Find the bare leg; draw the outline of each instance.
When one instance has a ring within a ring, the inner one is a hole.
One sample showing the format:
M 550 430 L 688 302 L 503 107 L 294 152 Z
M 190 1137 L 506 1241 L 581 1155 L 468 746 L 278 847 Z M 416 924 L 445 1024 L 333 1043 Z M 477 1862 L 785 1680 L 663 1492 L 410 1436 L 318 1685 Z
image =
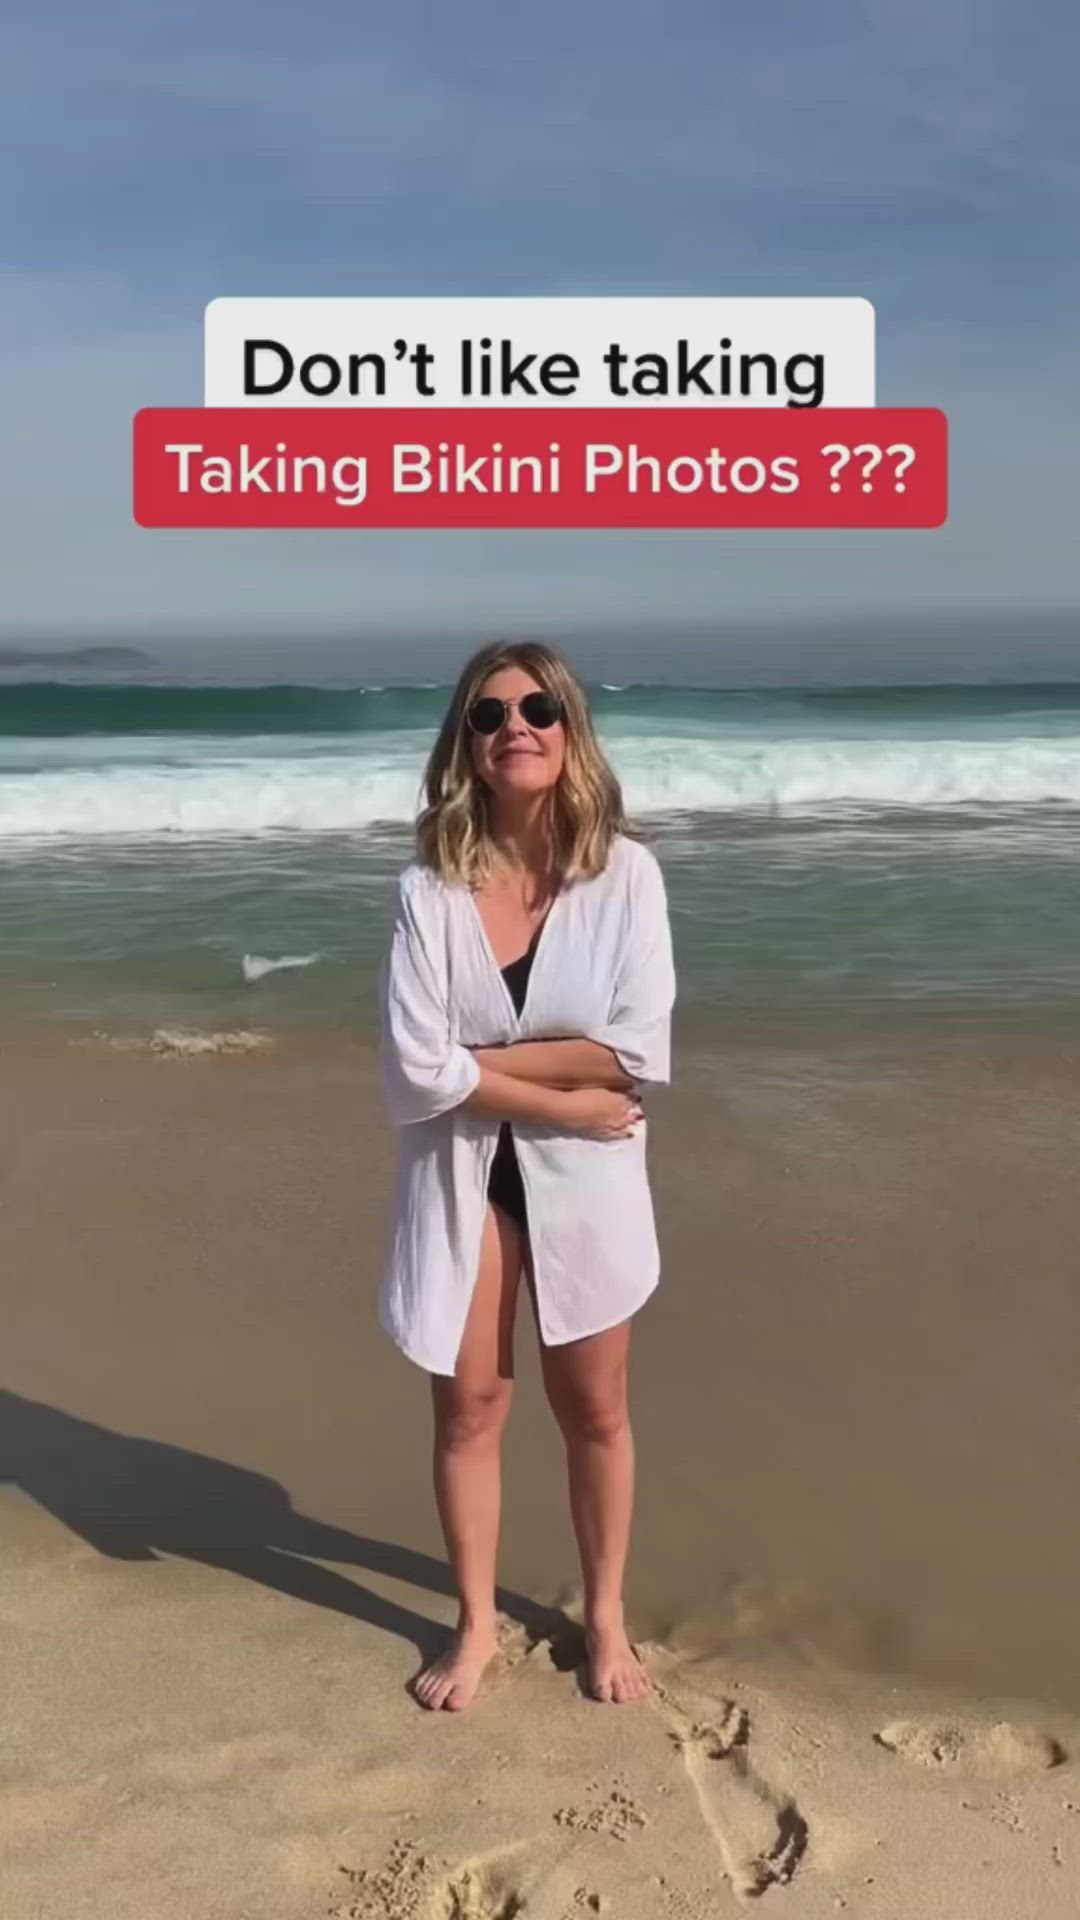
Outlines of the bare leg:
M 631 1528 L 634 1480 L 634 1449 L 627 1404 L 627 1368 L 630 1322 L 555 1348 L 541 1348 L 546 1392 L 566 1442 L 572 1515 L 581 1558 L 585 1592 L 585 1621 L 591 1691 L 597 1699 L 619 1703 L 641 1698 L 649 1691 L 649 1681 L 629 1642 L 624 1625 L 622 1592 Z
M 451 1647 L 421 1674 L 415 1685 L 416 1696 L 426 1707 L 461 1710 L 470 1704 L 496 1645 L 495 1578 L 500 1509 L 500 1440 L 512 1397 L 514 1315 L 522 1258 L 521 1234 L 505 1214 L 489 1205 L 484 1226 L 477 1280 L 454 1377 L 433 1376 L 435 1493 L 451 1568 L 459 1598 L 459 1622 Z

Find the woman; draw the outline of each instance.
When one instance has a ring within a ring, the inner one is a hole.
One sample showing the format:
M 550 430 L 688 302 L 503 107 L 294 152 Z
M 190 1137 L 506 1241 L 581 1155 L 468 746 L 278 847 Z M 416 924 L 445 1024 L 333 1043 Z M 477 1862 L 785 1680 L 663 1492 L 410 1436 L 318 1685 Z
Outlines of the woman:
M 496 1644 L 495 1569 L 500 1497 L 499 1442 L 511 1399 L 513 1326 L 519 1279 L 524 1272 L 539 1333 L 545 1390 L 566 1441 L 571 1508 L 582 1563 L 590 1690 L 600 1701 L 638 1700 L 649 1685 L 624 1629 L 622 1591 L 632 1512 L 633 1448 L 625 1395 L 630 1319 L 658 1283 L 659 1259 L 647 1170 L 641 1083 L 667 1081 L 674 979 L 665 891 L 659 865 L 626 824 L 619 786 L 597 743 L 583 689 L 559 654 L 540 643 L 488 646 L 465 664 L 428 764 L 415 860 L 401 876 L 396 918 L 382 977 L 382 1069 L 385 1100 L 400 1143 L 389 1258 L 380 1295 L 380 1321 L 399 1347 L 433 1376 L 436 1498 L 461 1609 L 451 1648 L 420 1675 L 415 1692 L 426 1707 L 459 1710 L 469 1705 Z

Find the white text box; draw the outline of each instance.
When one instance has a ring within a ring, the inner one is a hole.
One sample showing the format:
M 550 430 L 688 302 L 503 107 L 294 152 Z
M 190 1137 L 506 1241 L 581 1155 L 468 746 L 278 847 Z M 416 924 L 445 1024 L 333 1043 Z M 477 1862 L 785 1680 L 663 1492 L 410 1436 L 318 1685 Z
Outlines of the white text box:
M 205 313 L 205 405 L 219 407 L 582 406 L 724 406 L 855 407 L 875 405 L 875 318 L 872 303 L 860 297 L 724 298 L 463 297 L 216 298 Z

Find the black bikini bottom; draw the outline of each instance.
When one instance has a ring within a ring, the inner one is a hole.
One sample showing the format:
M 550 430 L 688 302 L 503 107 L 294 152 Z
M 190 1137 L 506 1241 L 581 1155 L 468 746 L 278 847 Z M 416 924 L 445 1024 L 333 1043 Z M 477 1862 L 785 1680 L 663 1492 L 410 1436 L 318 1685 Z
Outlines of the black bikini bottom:
M 527 1230 L 527 1219 L 525 1194 L 510 1124 L 505 1122 L 501 1125 L 488 1183 L 488 1198 L 510 1216 L 523 1230 Z

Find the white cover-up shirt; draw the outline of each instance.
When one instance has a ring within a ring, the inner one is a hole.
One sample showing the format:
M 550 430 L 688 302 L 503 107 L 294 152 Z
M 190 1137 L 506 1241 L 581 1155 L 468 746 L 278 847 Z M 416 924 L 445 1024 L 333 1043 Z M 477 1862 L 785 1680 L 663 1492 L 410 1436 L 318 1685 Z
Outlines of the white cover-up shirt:
M 494 955 L 472 893 L 414 862 L 400 876 L 396 918 L 381 974 L 381 1078 L 389 1118 L 400 1134 L 388 1257 L 379 1294 L 379 1321 L 405 1355 L 432 1373 L 453 1375 L 477 1274 L 489 1175 L 501 1121 L 461 1109 L 481 1073 L 469 1046 L 583 1036 L 610 1047 L 636 1083 L 669 1081 L 670 1023 L 675 984 L 665 885 L 657 859 L 642 843 L 617 835 L 604 872 L 565 883 L 542 924 L 520 1017 Z M 526 1200 L 539 1326 L 545 1345 L 559 1345 L 615 1325 L 635 1312 L 658 1284 L 660 1261 L 646 1162 L 646 1121 L 628 1139 L 596 1139 L 538 1122 L 514 1120 L 512 1126 Z

